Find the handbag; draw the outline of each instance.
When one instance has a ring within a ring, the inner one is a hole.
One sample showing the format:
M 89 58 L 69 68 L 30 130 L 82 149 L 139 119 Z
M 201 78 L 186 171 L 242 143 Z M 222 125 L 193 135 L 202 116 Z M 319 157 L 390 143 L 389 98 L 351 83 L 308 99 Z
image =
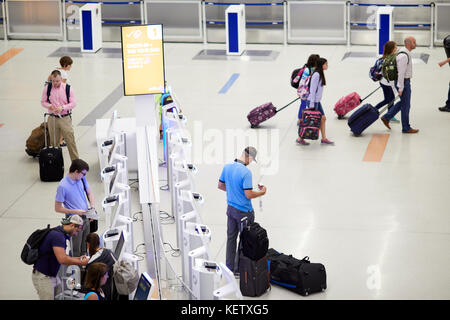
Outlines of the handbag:
M 98 229 L 98 220 L 94 219 L 91 221 L 90 222 L 90 233 L 93 233 L 97 231 Z

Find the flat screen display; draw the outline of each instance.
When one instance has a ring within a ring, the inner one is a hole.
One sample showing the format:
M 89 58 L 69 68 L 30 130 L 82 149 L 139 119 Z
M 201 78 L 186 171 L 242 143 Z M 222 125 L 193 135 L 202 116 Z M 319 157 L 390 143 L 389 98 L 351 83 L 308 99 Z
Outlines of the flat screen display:
M 134 25 L 121 27 L 122 51 L 124 94 L 126 96 L 163 93 L 165 87 L 164 64 L 163 31 L 161 23 L 153 25 Z
M 113 190 L 114 184 L 117 177 L 118 169 L 116 164 L 114 172 L 109 185 L 109 193 L 111 194 Z
M 112 157 L 113 153 L 115 150 L 116 143 L 116 139 L 114 136 L 113 141 L 113 142 L 109 150 L 108 157 L 108 164 L 111 164 Z
M 121 253 L 124 245 L 125 239 L 124 240 L 123 230 L 121 233 L 115 249 L 114 254 L 117 259 L 119 259 Z
M 152 287 L 152 284 L 148 278 L 149 278 L 147 274 L 143 273 L 140 278 L 137 289 L 136 290 L 135 295 L 133 300 L 148 300 L 148 297 Z

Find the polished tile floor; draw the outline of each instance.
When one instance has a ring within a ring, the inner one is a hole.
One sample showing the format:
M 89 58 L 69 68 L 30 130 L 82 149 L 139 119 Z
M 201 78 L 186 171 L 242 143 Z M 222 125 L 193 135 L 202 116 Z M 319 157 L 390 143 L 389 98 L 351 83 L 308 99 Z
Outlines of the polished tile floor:
M 389 132 L 379 120 L 360 137 L 351 135 L 345 120 L 337 120 L 332 108 L 340 97 L 355 90 L 363 97 L 378 86 L 367 77 L 374 58 L 343 58 L 347 52 L 373 52 L 375 47 L 360 47 L 301 45 L 248 45 L 248 50 L 272 50 L 271 59 L 194 59 L 203 49 L 223 50 L 223 45 L 182 44 L 168 43 L 165 47 L 166 77 L 181 104 L 194 143 L 192 156 L 199 170 L 195 181 L 197 191 L 203 194 L 206 200 L 202 208 L 202 220 L 212 231 L 211 254 L 216 261 L 224 261 L 226 237 L 226 195 L 216 187 L 223 164 L 233 160 L 246 144 L 239 138 L 246 137 L 261 150 L 258 165 L 251 164 L 255 182 L 260 181 L 269 189 L 261 202 L 254 200 L 256 220 L 267 229 L 271 247 L 299 258 L 309 256 L 311 261 L 323 263 L 327 270 L 328 291 L 305 298 L 275 286 L 260 299 L 450 299 L 450 216 L 448 195 L 450 187 L 450 114 L 437 111 L 447 99 L 450 71 L 447 65 L 439 69 L 438 62 L 446 58 L 443 48 L 417 47 L 416 54 L 429 54 L 428 62 L 418 61 L 413 65 L 411 125 L 421 131 L 415 135 L 401 134 L 401 124 L 393 123 Z M 53 211 L 57 183 L 44 183 L 39 180 L 38 163 L 24 153 L 25 142 L 32 129 L 41 124 L 44 110 L 40 105 L 43 82 L 59 62 L 54 53 L 66 47 L 78 48 L 77 42 L 39 41 L 9 41 L 0 43 L 0 55 L 18 47 L 24 49 L 0 66 L 0 174 L 2 182 L 0 196 L 0 247 L 3 255 L 0 264 L 0 299 L 38 299 L 31 281 L 31 268 L 20 261 L 19 255 L 26 238 L 34 229 L 59 223 L 61 215 Z M 90 163 L 88 178 L 94 190 L 98 208 L 103 196 L 95 137 L 95 125 L 80 122 L 104 102 L 122 82 L 121 57 L 114 54 L 121 44 L 108 42 L 104 53 L 75 55 L 70 80 L 77 96 L 77 105 L 72 115 L 80 157 Z M 250 135 L 246 115 L 250 109 L 271 100 L 278 108 L 295 98 L 295 91 L 289 86 L 289 75 L 294 68 L 303 64 L 310 53 L 317 53 L 328 59 L 329 65 L 322 103 L 327 117 L 327 136 L 336 143 L 326 147 L 315 141 L 306 147 L 295 144 L 298 103 L 293 104 Z M 390 134 L 381 161 L 368 162 L 363 159 L 373 134 Z M 109 118 L 112 110 L 117 109 L 121 117 L 134 117 L 134 97 L 121 97 L 113 101 L 102 117 Z M 164 239 L 175 246 L 175 229 L 173 225 L 163 225 Z M 161 210 L 170 210 L 169 194 L 162 192 Z M 142 228 L 140 224 L 136 228 L 135 247 L 142 242 Z M 381 90 L 367 100 L 374 105 L 382 99 Z M 133 193 L 132 213 L 139 211 L 137 193 Z M 66 171 L 69 166 L 69 156 L 65 149 Z M 226 90 L 220 90 L 236 74 Z M 104 220 L 100 220 L 100 231 L 104 231 Z M 161 168 L 160 179 L 166 178 Z

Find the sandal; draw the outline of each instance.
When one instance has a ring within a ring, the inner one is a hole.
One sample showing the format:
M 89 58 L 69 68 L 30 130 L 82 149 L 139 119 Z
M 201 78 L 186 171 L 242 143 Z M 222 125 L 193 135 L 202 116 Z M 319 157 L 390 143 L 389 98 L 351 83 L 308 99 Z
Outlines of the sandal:
M 321 143 L 324 144 L 334 144 L 334 142 L 327 139 L 321 139 Z
M 301 139 L 297 138 L 296 141 L 297 144 L 304 145 L 308 145 L 310 144 L 303 139 Z

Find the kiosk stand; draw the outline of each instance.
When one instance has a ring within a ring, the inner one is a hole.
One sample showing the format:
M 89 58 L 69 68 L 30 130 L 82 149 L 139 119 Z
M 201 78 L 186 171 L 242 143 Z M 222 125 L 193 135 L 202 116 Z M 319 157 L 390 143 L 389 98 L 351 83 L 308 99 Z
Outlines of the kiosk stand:
M 232 5 L 227 8 L 225 13 L 226 27 L 226 51 L 227 55 L 241 55 L 245 51 L 246 39 L 246 34 L 245 7 L 244 3 L 239 5 Z
M 101 49 L 102 45 L 102 31 L 101 8 L 100 3 L 90 3 L 83 5 L 80 9 L 80 30 L 81 48 L 81 52 L 89 52 L 94 53 Z
M 378 55 L 382 55 L 385 43 L 393 39 L 393 29 L 394 25 L 393 20 L 393 13 L 394 7 L 379 7 L 377 11 L 377 51 Z

